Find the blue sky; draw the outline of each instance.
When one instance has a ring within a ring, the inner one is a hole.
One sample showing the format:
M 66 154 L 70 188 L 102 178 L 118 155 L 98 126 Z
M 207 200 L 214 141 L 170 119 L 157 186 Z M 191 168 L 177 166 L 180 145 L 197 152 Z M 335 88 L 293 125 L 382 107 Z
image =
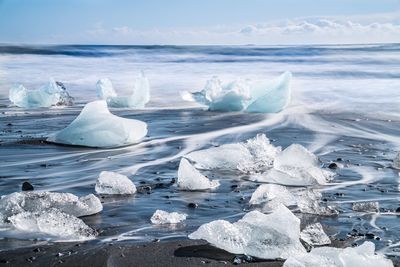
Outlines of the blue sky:
M 140 1 L 114 0 L 0 0 L 0 42 L 7 43 L 68 43 L 157 44 L 236 43 L 304 43 L 312 37 L 310 42 L 333 42 L 337 40 L 344 42 L 352 36 L 362 42 L 376 42 L 380 40 L 391 42 L 396 41 L 399 37 L 389 36 L 400 32 L 399 20 L 400 0 L 253 0 L 146 0 Z M 327 24 L 321 20 L 328 20 L 334 24 Z M 329 35 L 334 35 L 334 39 L 329 40 Z

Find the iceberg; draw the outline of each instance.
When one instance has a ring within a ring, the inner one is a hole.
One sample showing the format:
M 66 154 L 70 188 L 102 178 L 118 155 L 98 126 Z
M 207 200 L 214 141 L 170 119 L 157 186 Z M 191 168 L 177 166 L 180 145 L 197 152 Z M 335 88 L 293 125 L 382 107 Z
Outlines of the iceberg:
M 352 204 L 352 210 L 358 212 L 379 212 L 379 202 L 357 202 Z
M 25 212 L 29 212 L 33 213 L 45 211 L 49 209 L 56 209 L 67 214 L 78 217 L 90 215 L 98 213 L 103 209 L 102 205 L 99 199 L 95 195 L 91 194 L 85 196 L 79 197 L 70 193 L 42 192 L 16 192 L 3 196 L 0 200 L 0 213 L 5 220 L 14 215 Z
M 208 81 L 202 91 L 193 93 L 185 92 L 182 95 L 183 100 L 194 101 L 207 106 L 212 111 L 240 111 L 262 113 L 275 113 L 281 111 L 289 104 L 291 92 L 290 85 L 292 75 L 290 72 L 286 72 L 272 81 L 254 83 L 250 84 L 248 81 L 239 80 L 223 85 L 217 77 L 214 77 Z
M 305 249 L 300 242 L 300 220 L 289 210 L 284 205 L 280 205 L 271 214 L 264 214 L 258 211 L 251 211 L 238 221 L 233 223 L 223 220 L 217 220 L 201 225 L 196 231 L 189 235 L 189 239 L 202 239 L 207 241 L 213 245 L 234 254 L 244 254 L 264 259 L 286 259 L 291 256 L 305 253 Z
M 400 170 L 400 152 L 398 153 L 397 154 L 394 160 L 393 161 L 393 168 L 398 169 Z
M 25 212 L 19 213 L 10 217 L 9 220 L 15 229 L 23 232 L 32 233 L 36 235 L 43 235 L 52 237 L 66 241 L 67 240 L 83 240 L 92 239 L 97 236 L 97 232 L 88 226 L 80 219 L 56 209 L 48 209 L 36 212 Z
M 315 248 L 309 253 L 294 255 L 285 261 L 283 267 L 296 267 L 300 266 L 313 267 L 319 267 L 323 266 L 330 267 L 373 267 L 377 266 L 384 267 L 392 267 L 394 266 L 392 261 L 381 254 L 375 252 L 375 245 L 371 242 L 367 241 L 357 247 L 338 248 L 328 247 L 323 247 Z
M 118 96 L 113 87 L 111 81 L 107 78 L 99 80 L 96 85 L 97 94 L 98 98 L 106 101 L 109 107 L 122 108 L 144 108 L 146 103 L 148 103 L 150 99 L 150 88 L 148 80 L 142 71 L 140 76 L 135 80 L 134 85 L 132 89 L 132 94 L 128 96 Z
M 53 79 L 50 79 L 48 83 L 40 88 L 35 90 L 28 90 L 22 85 L 16 85 L 10 89 L 9 94 L 9 100 L 16 106 L 24 108 L 37 108 L 41 107 L 62 106 L 68 106 L 73 104 L 73 99 L 68 93 L 65 87 L 61 82 L 57 82 Z
M 188 191 L 197 190 L 201 190 L 214 189 L 220 185 L 218 180 L 214 180 L 210 181 L 208 178 L 203 175 L 192 165 L 190 163 L 186 158 L 182 158 L 179 165 L 178 172 L 178 178 L 177 183 L 179 188 L 183 190 L 190 190 Z
M 136 188 L 134 184 L 127 176 L 123 175 L 113 172 L 106 171 L 102 171 L 100 174 L 95 186 L 96 193 L 101 194 L 113 194 L 120 195 L 129 194 L 133 194 L 136 192 Z
M 110 113 L 107 106 L 106 102 L 101 100 L 88 103 L 83 109 L 77 118 L 72 123 L 62 130 L 55 134 L 49 136 L 47 141 L 62 144 L 106 148 L 119 147 L 136 143 L 140 141 L 147 133 L 147 124 L 139 120 L 127 119 L 119 117 Z
M 331 244 L 331 241 L 327 235 L 324 231 L 322 225 L 319 223 L 316 223 L 308 225 L 301 231 L 300 236 L 300 238 L 305 242 L 311 246 L 318 246 Z
M 168 213 L 168 212 L 161 210 L 156 210 L 156 212 L 152 215 L 151 220 L 152 223 L 155 224 L 175 224 L 180 223 L 185 220 L 186 220 L 187 216 L 187 214 L 175 212 Z
M 184 157 L 193 162 L 195 167 L 199 169 L 209 170 L 218 169 L 222 170 L 239 171 L 246 173 L 255 173 L 264 171 L 270 169 L 273 165 L 274 159 L 279 152 L 281 152 L 281 147 L 276 147 L 270 143 L 269 139 L 263 134 L 258 134 L 256 137 L 249 139 L 245 142 L 231 144 L 227 144 L 202 150 L 192 152 Z

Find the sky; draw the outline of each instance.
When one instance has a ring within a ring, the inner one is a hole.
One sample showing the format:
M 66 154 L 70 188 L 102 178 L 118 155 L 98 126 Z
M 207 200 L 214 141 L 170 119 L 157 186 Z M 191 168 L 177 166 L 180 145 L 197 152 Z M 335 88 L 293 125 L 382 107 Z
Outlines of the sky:
M 39 0 L 0 0 L 0 43 L 35 44 L 238 44 L 282 44 L 393 43 L 400 42 L 400 0 L 193 0 Z

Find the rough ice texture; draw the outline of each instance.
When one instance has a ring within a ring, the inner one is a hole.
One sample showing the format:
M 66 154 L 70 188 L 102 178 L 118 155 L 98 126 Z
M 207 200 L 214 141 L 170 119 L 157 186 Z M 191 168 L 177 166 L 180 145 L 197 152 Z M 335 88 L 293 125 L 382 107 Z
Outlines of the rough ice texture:
M 95 186 L 95 191 L 99 194 L 114 194 L 118 195 L 129 194 L 133 194 L 136 192 L 136 188 L 134 184 L 127 176 L 119 174 L 114 172 L 106 171 L 102 171 L 100 174 Z
M 50 79 L 48 83 L 40 88 L 35 90 L 28 90 L 22 85 L 17 85 L 11 88 L 9 92 L 9 98 L 13 105 L 24 108 L 33 108 L 46 107 L 66 105 L 72 105 L 73 99 L 68 93 L 65 88 L 63 84 L 54 80 L 55 79 Z
M 300 220 L 284 206 L 280 205 L 270 214 L 264 214 L 258 211 L 253 211 L 248 213 L 240 220 L 234 223 L 223 220 L 217 220 L 200 226 L 198 230 L 188 236 L 191 239 L 203 239 L 215 246 L 235 254 L 244 254 L 264 259 L 276 259 L 281 258 L 285 259 L 292 255 L 305 254 L 305 250 L 299 241 L 300 235 Z
M 143 73 L 135 80 L 132 90 L 132 94 L 127 96 L 118 96 L 114 89 L 110 80 L 106 78 L 107 79 L 102 79 L 97 82 L 97 92 L 98 98 L 102 99 L 107 101 L 108 106 L 118 108 L 144 108 L 146 103 L 148 103 L 150 99 L 150 88 L 148 80 Z
M 110 112 L 105 101 L 95 101 L 87 104 L 76 119 L 68 126 L 59 132 L 50 136 L 46 141 L 70 145 L 75 145 L 91 147 L 99 147 L 103 148 L 118 147 L 133 144 L 139 142 L 147 133 L 147 123 L 137 120 L 121 118 L 110 113 Z
M 308 225 L 300 232 L 300 237 L 303 241 L 312 246 L 326 245 L 331 244 L 331 241 L 327 235 L 324 231 L 322 225 L 319 223 L 315 223 L 313 224 Z
M 394 160 L 393 161 L 393 166 L 395 169 L 399 169 L 400 171 L 400 152 L 398 152 Z
M 176 224 L 186 220 L 187 216 L 187 214 L 175 212 L 171 212 L 171 213 L 161 210 L 156 210 L 156 212 L 152 215 L 151 220 L 152 223 L 155 224 Z
M 286 187 L 274 184 L 264 184 L 260 185 L 252 195 L 249 204 L 254 205 L 265 204 L 270 208 L 274 208 L 280 204 L 287 206 L 296 205 L 297 203 L 295 198 L 293 194 L 289 192 L 289 191 Z
M 309 253 L 293 255 L 284 263 L 283 267 L 296 267 L 300 266 L 315 267 L 322 267 L 320 266 L 329 267 L 373 267 L 377 266 L 382 267 L 393 267 L 392 261 L 381 254 L 376 254 L 374 243 L 366 241 L 358 247 L 350 247 L 342 249 L 341 248 L 323 247 L 315 248 Z
M 362 212 L 379 212 L 379 202 L 360 202 L 356 203 L 353 203 L 352 205 L 352 209 L 353 211 Z
M 96 238 L 97 232 L 88 226 L 80 219 L 56 209 L 47 209 L 36 212 L 25 212 L 19 213 L 10 217 L 9 220 L 16 230 L 52 237 L 63 240 L 83 240 Z
M 78 217 L 90 215 L 98 213 L 103 209 L 102 205 L 99 199 L 92 194 L 80 197 L 78 197 L 70 193 L 42 192 L 17 192 L 3 196 L 0 200 L 0 212 L 6 220 L 10 217 L 17 214 L 25 212 L 39 213 L 53 208 L 65 213 Z
M 228 84 L 223 85 L 219 79 L 215 77 L 207 82 L 203 90 L 195 93 L 183 92 L 183 99 L 189 101 L 194 101 L 208 106 L 209 110 L 218 111 L 240 111 L 262 113 L 275 113 L 281 111 L 289 104 L 291 92 L 290 85 L 291 78 L 292 76 L 290 72 L 286 72 L 272 81 L 253 83 L 251 84 L 247 81 L 241 80 L 237 80 Z
M 178 174 L 178 178 L 177 183 L 179 188 L 183 190 L 204 190 L 216 188 L 220 185 L 218 180 L 214 180 L 210 181 L 208 178 L 203 175 L 192 165 L 190 163 L 186 158 L 182 158 L 179 165 Z
M 255 173 L 262 172 L 271 168 L 273 164 L 273 161 L 277 154 L 281 151 L 281 147 L 276 147 L 270 143 L 269 139 L 263 134 L 258 134 L 257 136 L 244 142 L 232 144 L 228 144 L 203 150 L 195 151 L 185 156 L 187 158 L 193 162 L 196 168 L 210 170 L 215 169 L 235 171 L 240 171 L 246 173 Z
M 321 168 L 317 157 L 312 153 L 302 146 L 298 144 L 292 144 L 276 156 L 273 163 L 273 168 L 269 171 L 260 175 L 255 175 L 250 179 L 260 182 L 277 183 L 277 184 L 297 186 L 307 186 L 321 184 L 321 185 L 325 184 L 332 179 L 333 173 Z

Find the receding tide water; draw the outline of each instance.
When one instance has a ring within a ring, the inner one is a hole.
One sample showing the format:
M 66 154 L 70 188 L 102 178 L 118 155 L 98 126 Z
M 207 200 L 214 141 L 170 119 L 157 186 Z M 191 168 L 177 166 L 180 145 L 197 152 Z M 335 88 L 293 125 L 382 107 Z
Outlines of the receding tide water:
M 94 184 L 100 172 L 105 170 L 119 172 L 131 178 L 140 190 L 132 197 L 102 197 L 104 210 L 99 214 L 82 218 L 86 223 L 100 232 L 97 242 L 124 240 L 139 242 L 185 238 L 202 224 L 217 219 L 236 221 L 249 209 L 248 200 L 259 184 L 247 180 L 245 176 L 216 174 L 207 171 L 208 176 L 220 179 L 221 185 L 217 190 L 206 192 L 180 192 L 174 182 L 180 158 L 189 152 L 207 147 L 246 140 L 264 132 L 274 143 L 284 148 L 293 143 L 300 143 L 319 156 L 325 166 L 341 157 L 343 167 L 336 170 L 337 175 L 330 185 L 322 187 L 324 200 L 342 212 L 336 217 L 302 216 L 309 221 L 320 221 L 326 226 L 328 233 L 338 239 L 345 239 L 353 229 L 363 233 L 372 233 L 381 240 L 373 240 L 381 251 L 395 256 L 400 250 L 399 213 L 394 212 L 399 206 L 399 172 L 392 168 L 392 160 L 400 149 L 400 44 L 382 45 L 290 46 L 184 46 L 0 46 L 0 195 L 20 191 L 23 181 L 30 181 L 37 191 L 69 192 L 78 195 L 94 193 Z M 148 123 L 149 134 L 140 144 L 114 149 L 97 149 L 63 146 L 42 142 L 48 135 L 64 128 L 78 115 L 84 104 L 95 99 L 95 84 L 98 79 L 109 77 L 120 94 L 128 92 L 134 77 L 143 70 L 151 83 L 151 102 L 144 110 L 112 109 L 112 113 L 126 118 L 139 119 Z M 279 114 L 255 114 L 208 112 L 204 108 L 181 100 L 180 92 L 201 90 L 207 80 L 216 75 L 225 82 L 240 78 L 255 80 L 269 79 L 287 70 L 293 73 L 291 105 Z M 8 89 L 15 83 L 21 83 L 32 89 L 44 84 L 50 77 L 62 82 L 75 100 L 75 106 L 60 108 L 23 109 L 9 106 Z M 189 215 L 185 223 L 174 226 L 152 226 L 149 219 L 156 209 L 183 212 Z M 8 249 L 47 241 L 28 240 L 26 235 L 0 231 L 0 249 Z M 379 214 L 352 213 L 351 203 L 377 200 L 382 208 Z M 189 202 L 198 204 L 197 208 L 188 207 Z M 353 242 L 363 242 L 363 236 Z

